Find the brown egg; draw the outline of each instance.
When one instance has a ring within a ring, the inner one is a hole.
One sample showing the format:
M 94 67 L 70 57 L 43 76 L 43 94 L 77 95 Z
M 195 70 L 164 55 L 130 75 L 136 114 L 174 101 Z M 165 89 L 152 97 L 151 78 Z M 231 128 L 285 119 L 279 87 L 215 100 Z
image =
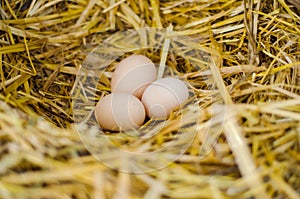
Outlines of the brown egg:
M 151 60 L 145 56 L 141 55 L 131 55 L 120 62 L 117 66 L 113 74 L 111 82 L 111 88 L 112 92 L 125 92 L 130 93 L 139 98 L 141 98 L 142 95 L 147 86 L 152 82 L 156 80 L 156 70 L 155 66 Z
M 143 105 L 140 100 L 136 97 L 128 93 L 112 93 L 99 100 L 95 108 L 95 116 L 97 121 L 101 128 L 108 130 L 115 131 L 124 130 L 124 131 L 138 128 L 142 125 L 145 119 L 145 110 Z
M 142 101 L 145 107 L 148 116 L 152 118 L 165 118 L 169 115 L 172 110 L 176 108 L 182 104 L 188 99 L 189 95 L 188 89 L 185 83 L 179 79 L 173 78 L 162 78 L 151 83 L 144 92 L 142 97 Z

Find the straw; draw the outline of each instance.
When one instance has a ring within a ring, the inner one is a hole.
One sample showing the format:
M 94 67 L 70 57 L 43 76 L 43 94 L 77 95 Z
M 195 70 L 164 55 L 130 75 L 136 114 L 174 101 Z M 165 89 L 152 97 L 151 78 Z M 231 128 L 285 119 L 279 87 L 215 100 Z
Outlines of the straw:
M 170 1 L 148 0 L 115 0 L 87 1 L 3 0 L 0 9 L 0 198 L 165 198 L 299 198 L 300 174 L 300 122 L 300 5 L 298 0 L 223 0 L 203 1 L 181 0 Z M 191 97 L 182 107 L 173 111 L 167 120 L 149 120 L 139 129 L 129 133 L 101 132 L 94 120 L 93 110 L 97 101 L 110 92 L 110 80 L 116 65 L 124 58 L 133 53 L 147 55 L 153 62 L 160 63 L 158 78 L 171 74 L 181 78 L 188 86 Z M 112 148 L 109 142 L 101 140 L 99 135 L 104 135 L 120 150 L 133 152 L 131 156 L 123 156 L 121 152 Z M 165 162 L 169 163 L 164 167 L 140 174 L 127 173 L 116 169 L 140 171 L 155 168 Z M 145 160 L 136 157 L 145 152 Z M 160 155 L 152 155 L 160 149 Z

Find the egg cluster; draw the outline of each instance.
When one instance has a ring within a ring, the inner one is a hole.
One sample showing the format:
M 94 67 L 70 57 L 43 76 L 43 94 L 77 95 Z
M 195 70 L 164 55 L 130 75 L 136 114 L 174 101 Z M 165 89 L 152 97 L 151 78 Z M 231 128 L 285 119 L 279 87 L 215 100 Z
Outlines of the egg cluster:
M 95 110 L 95 116 L 97 121 L 101 128 L 113 131 L 124 130 L 124 131 L 138 128 L 143 124 L 146 117 L 147 116 L 151 118 L 165 118 L 169 115 L 171 111 L 179 106 L 187 100 L 189 95 L 187 85 L 179 79 L 169 77 L 156 80 L 156 68 L 152 61 L 148 58 L 142 55 L 131 55 L 120 62 L 116 67 L 111 80 L 111 89 L 112 93 L 102 98 L 97 104 Z

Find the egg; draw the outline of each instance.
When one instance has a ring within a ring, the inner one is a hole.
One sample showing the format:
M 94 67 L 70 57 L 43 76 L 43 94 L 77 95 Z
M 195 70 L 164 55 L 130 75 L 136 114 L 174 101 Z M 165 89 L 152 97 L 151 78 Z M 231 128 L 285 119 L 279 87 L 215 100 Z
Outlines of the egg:
M 114 131 L 125 130 L 123 131 L 135 129 L 141 126 L 145 119 L 146 115 L 144 107 L 141 101 L 136 97 L 128 93 L 112 93 L 102 98 L 97 104 L 95 108 L 95 116 L 97 121 L 101 128 L 107 130 Z
M 142 95 L 147 86 L 152 82 L 156 80 L 156 70 L 155 66 L 151 60 L 145 56 L 141 55 L 131 55 L 123 60 L 117 65 L 115 70 L 112 76 L 111 83 L 111 92 L 125 92 L 130 93 L 139 98 L 141 98 Z
M 150 84 L 146 89 L 143 94 L 142 98 L 142 102 L 145 107 L 147 115 L 151 118 L 165 118 L 169 115 L 171 111 L 178 107 L 182 104 L 188 99 L 189 95 L 188 89 L 185 83 L 179 79 L 168 77 L 170 78 L 163 78 L 155 81 Z

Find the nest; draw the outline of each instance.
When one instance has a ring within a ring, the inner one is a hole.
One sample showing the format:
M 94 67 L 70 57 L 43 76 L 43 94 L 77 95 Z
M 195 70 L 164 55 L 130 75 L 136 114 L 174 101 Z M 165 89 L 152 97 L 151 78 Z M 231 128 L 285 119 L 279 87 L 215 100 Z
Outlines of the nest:
M 300 192 L 300 47 L 300 6 L 297 0 L 270 0 L 196 1 L 186 0 L 178 1 L 152 0 L 148 1 L 132 0 L 88 1 L 2 0 L 0 5 L 0 91 L 0 198 L 292 198 L 299 198 Z M 102 132 L 99 137 L 97 126 L 91 118 L 91 111 L 99 98 L 110 92 L 109 74 L 113 71 L 115 64 L 130 53 L 144 54 L 157 63 L 161 62 L 167 66 L 164 73 L 184 80 L 193 94 L 189 102 L 180 110 L 175 110 L 166 121 L 149 121 L 142 127 L 146 131 L 137 131 L 130 134 Z M 123 151 L 151 153 L 160 150 L 159 155 L 146 155 L 142 158 L 123 156 L 116 148 Z M 110 66 L 103 70 L 98 64 L 103 62 Z

